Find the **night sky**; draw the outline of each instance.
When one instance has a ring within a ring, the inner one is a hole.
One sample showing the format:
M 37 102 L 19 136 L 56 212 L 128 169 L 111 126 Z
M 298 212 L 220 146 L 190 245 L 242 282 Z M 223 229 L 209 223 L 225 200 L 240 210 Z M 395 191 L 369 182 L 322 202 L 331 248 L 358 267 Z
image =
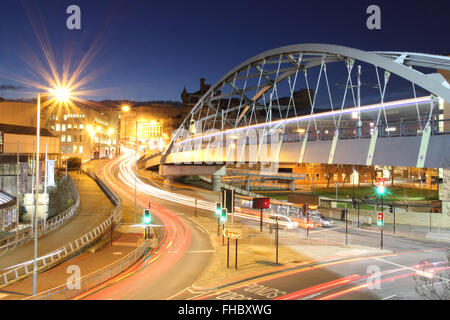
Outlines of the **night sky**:
M 83 86 L 82 90 L 93 90 L 86 98 L 93 100 L 111 99 L 148 100 L 167 100 L 180 101 L 180 94 L 184 86 L 191 92 L 198 90 L 200 77 L 205 77 L 207 82 L 212 84 L 237 64 L 261 52 L 280 46 L 299 43 L 326 43 L 343 45 L 365 50 L 411 51 L 438 54 L 450 54 L 448 36 L 450 29 L 450 1 L 429 0 L 425 1 L 299 1 L 197 1 L 87 0 L 83 1 L 43 0 L 35 1 L 1 0 L 0 37 L 0 96 L 11 99 L 31 97 L 34 89 L 13 79 L 23 78 L 48 85 L 31 56 L 39 59 L 47 69 L 42 48 L 36 35 L 47 35 L 58 69 L 69 57 L 74 67 L 84 56 L 92 58 L 81 75 L 89 77 L 89 81 Z M 371 3 L 381 6 L 381 30 L 370 30 L 366 28 L 366 9 Z M 71 3 L 81 7 L 81 30 L 68 30 L 66 26 L 66 9 Z

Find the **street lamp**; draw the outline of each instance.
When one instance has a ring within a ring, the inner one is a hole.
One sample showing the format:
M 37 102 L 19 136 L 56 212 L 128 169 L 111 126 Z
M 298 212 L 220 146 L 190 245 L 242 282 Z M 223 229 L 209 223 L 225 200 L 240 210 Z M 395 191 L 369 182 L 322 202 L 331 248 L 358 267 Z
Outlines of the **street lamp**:
M 36 192 L 35 197 L 34 224 L 34 254 L 33 275 L 32 294 L 35 295 L 37 286 L 37 212 L 39 204 L 39 168 L 40 146 L 40 128 L 41 106 L 41 93 L 38 93 L 37 98 L 37 115 L 36 138 L 36 156 L 35 185 Z M 53 96 L 58 103 L 66 103 L 70 100 L 71 94 L 70 90 L 64 86 L 60 86 L 49 90 L 49 93 L 45 94 L 42 94 L 42 96 Z
M 136 117 L 135 122 L 135 158 L 136 156 L 135 165 L 135 186 L 134 199 L 135 197 L 134 206 L 134 224 L 136 224 L 137 208 L 137 158 L 138 154 L 137 131 L 137 114 L 135 110 Z M 124 105 L 121 109 L 124 113 L 126 113 L 130 111 L 130 107 L 128 105 Z M 127 135 L 126 126 L 127 122 L 125 118 L 125 144 L 126 142 L 126 133 Z

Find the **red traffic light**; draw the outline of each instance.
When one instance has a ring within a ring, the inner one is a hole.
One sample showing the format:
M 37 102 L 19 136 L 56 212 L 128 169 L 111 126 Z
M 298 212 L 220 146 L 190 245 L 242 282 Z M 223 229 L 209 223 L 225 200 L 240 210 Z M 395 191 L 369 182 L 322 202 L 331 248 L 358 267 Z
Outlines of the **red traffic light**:
M 383 220 L 383 213 L 378 213 L 378 220 Z

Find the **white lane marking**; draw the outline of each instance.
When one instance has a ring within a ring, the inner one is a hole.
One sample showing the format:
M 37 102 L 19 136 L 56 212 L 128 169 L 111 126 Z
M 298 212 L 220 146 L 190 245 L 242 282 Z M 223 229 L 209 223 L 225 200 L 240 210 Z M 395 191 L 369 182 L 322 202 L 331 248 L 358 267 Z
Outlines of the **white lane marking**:
M 332 231 L 340 228 L 344 228 L 342 227 L 336 227 L 334 228 L 324 229 L 313 231 L 308 232 L 311 233 L 309 234 L 323 232 L 328 231 Z
M 196 222 L 191 219 L 192 218 L 186 217 L 185 220 L 187 220 L 195 225 L 198 229 L 202 231 L 203 233 L 208 234 L 208 232 L 203 226 Z
M 392 295 L 384 298 L 381 300 L 388 300 L 389 299 L 398 296 L 395 294 Z

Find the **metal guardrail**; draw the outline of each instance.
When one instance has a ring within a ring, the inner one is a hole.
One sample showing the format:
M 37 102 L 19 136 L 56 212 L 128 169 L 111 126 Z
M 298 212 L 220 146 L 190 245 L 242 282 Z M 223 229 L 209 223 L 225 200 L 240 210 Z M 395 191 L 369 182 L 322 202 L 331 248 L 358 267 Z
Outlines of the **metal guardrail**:
M 33 296 L 25 298 L 24 300 L 65 300 L 73 298 L 88 290 L 93 288 L 110 279 L 118 275 L 138 261 L 143 255 L 145 255 L 150 246 L 150 240 L 145 240 L 142 244 L 126 256 L 118 261 L 80 278 L 79 281 L 79 286 L 72 288 L 66 284 L 58 286 L 49 290 L 41 292 Z M 155 237 L 152 241 L 156 241 Z
M 80 200 L 78 192 L 76 188 L 74 188 L 76 195 L 76 200 L 74 204 L 68 209 L 62 213 L 59 214 L 53 218 L 46 221 L 45 226 L 43 221 L 39 221 L 37 227 L 38 237 L 39 237 L 61 226 L 73 217 L 79 206 Z M 16 233 L 4 238 L 0 239 L 0 253 L 16 247 L 32 239 L 34 235 L 34 231 L 33 231 L 31 226 L 29 226 Z
M 102 190 L 104 191 L 111 200 L 115 206 L 112 211 L 111 215 L 102 223 L 92 230 L 77 239 L 50 253 L 37 259 L 37 270 L 40 271 L 44 270 L 59 263 L 80 252 L 102 238 L 105 233 L 109 232 L 111 227 L 117 227 L 121 221 L 122 217 L 122 203 L 119 197 L 110 189 L 93 173 L 88 171 L 87 174 L 97 182 Z M 0 274 L 0 288 L 4 287 L 16 281 L 27 277 L 33 273 L 34 263 L 33 261 L 28 261 L 12 268 L 6 269 L 7 271 Z

